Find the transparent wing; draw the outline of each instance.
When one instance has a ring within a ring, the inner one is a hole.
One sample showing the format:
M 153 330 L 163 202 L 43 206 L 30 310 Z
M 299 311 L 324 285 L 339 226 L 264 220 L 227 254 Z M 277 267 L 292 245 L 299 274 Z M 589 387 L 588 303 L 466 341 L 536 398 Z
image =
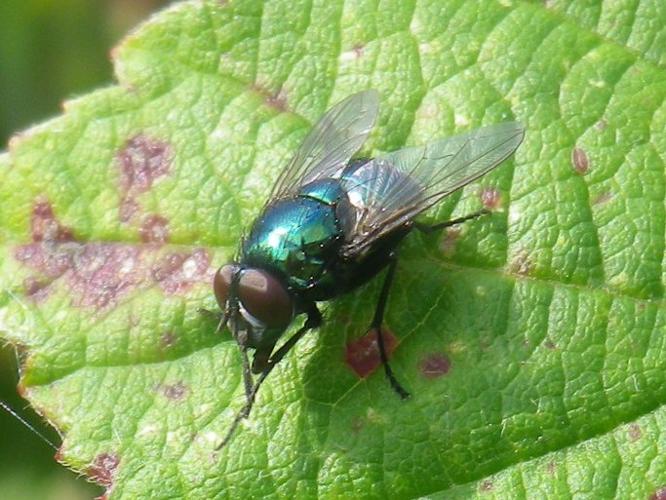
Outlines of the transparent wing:
M 345 187 L 353 204 L 357 209 L 356 223 L 343 250 L 343 255 L 352 256 L 361 253 L 376 239 L 404 224 L 448 195 L 485 174 L 497 166 L 517 149 L 524 137 L 524 130 L 521 124 L 514 122 L 506 122 L 430 143 L 423 146 L 404 149 L 382 155 L 353 170 L 349 169 L 342 174 Z
M 293 193 L 302 185 L 322 177 L 337 177 L 351 158 L 361 147 L 374 125 L 379 110 L 379 93 L 371 89 L 351 95 L 331 108 L 316 124 L 307 136 L 274 186 L 269 200 L 283 197 Z

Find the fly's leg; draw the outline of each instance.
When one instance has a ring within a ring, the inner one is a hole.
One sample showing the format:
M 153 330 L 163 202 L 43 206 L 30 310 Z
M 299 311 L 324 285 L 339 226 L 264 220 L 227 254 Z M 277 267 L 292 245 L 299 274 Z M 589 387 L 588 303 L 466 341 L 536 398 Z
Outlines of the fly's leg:
M 439 223 L 433 225 L 429 225 L 417 222 L 414 222 L 414 227 L 425 234 L 429 234 L 436 231 L 452 226 L 460 224 L 469 220 L 475 219 L 484 215 L 492 213 L 488 209 L 483 209 L 478 211 L 462 217 Z
M 223 329 L 227 322 L 228 317 L 225 313 L 212 311 L 208 309 L 202 308 L 198 308 L 197 312 L 203 316 L 206 316 L 217 320 L 218 324 L 216 328 L 216 333 L 219 333 Z
M 244 345 L 238 344 L 241 352 L 242 360 L 243 368 L 242 366 L 244 387 L 246 398 L 246 404 L 249 404 L 251 396 L 252 398 L 253 382 L 251 372 L 250 365 L 247 352 L 247 347 Z
M 322 316 L 314 303 L 312 303 L 307 312 L 308 317 L 303 326 L 278 349 L 271 357 L 266 367 L 261 373 L 247 396 L 246 403 L 237 414 L 222 442 L 215 448 L 218 450 L 222 448 L 229 442 L 238 426 L 243 419 L 248 417 L 255 401 L 259 388 L 273 369 L 309 330 L 316 328 L 322 324 Z M 247 367 L 249 375 L 249 362 Z M 247 359 L 246 352 L 245 359 Z
M 393 256 L 388 267 L 375 312 L 373 320 L 369 329 L 374 329 L 376 333 L 380 356 L 381 361 L 384 367 L 386 376 L 391 386 L 402 399 L 407 399 L 410 395 L 400 384 L 395 377 L 388 361 L 383 334 L 381 327 L 391 285 L 394 277 L 397 264 L 397 258 Z

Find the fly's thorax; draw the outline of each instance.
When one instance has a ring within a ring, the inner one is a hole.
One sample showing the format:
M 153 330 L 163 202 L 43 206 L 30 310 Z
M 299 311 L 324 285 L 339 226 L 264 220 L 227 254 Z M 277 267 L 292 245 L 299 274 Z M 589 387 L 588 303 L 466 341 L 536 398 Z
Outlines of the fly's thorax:
M 341 208 L 347 203 L 345 195 L 336 182 L 323 185 L 318 180 L 312 185 L 303 187 L 309 189 L 296 196 L 276 201 L 267 207 L 261 217 L 257 219 L 243 245 L 241 261 L 248 266 L 274 270 L 284 277 L 287 286 L 297 294 L 304 291 L 323 287 L 328 288 L 334 286 L 334 277 L 330 275 L 329 268 L 338 255 L 338 251 L 346 235 L 344 227 L 350 214 L 349 210 Z
M 354 226 L 356 218 L 356 211 L 350 202 L 347 192 L 343 187 L 339 179 L 328 178 L 324 178 L 309 183 L 301 187 L 299 191 L 300 196 L 319 201 L 334 209 L 337 224 L 342 233 L 346 236 Z

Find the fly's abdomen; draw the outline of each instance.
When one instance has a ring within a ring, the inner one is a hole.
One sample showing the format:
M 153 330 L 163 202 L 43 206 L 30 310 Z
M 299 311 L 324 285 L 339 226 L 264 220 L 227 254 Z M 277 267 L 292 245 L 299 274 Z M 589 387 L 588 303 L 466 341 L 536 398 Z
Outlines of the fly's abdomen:
M 322 300 L 334 293 L 335 282 L 329 268 L 336 259 L 343 238 L 343 234 L 339 219 L 336 214 L 336 203 L 330 204 L 308 196 L 299 196 L 293 198 L 280 200 L 270 205 L 254 225 L 243 246 L 243 262 L 251 266 L 275 270 L 282 274 L 290 288 L 300 293 L 307 292 L 315 300 Z

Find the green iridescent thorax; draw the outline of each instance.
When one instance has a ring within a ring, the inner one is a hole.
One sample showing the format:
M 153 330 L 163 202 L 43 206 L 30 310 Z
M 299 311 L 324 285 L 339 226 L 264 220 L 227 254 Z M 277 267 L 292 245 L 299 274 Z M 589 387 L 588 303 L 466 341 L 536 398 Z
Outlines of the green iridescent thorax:
M 308 290 L 316 297 L 323 297 L 333 294 L 336 287 L 335 277 L 331 267 L 336 259 L 338 250 L 344 239 L 344 228 L 349 216 L 347 199 L 338 182 L 329 179 L 304 186 L 295 198 L 279 200 L 268 207 L 255 223 L 243 245 L 242 263 L 252 266 L 278 271 L 287 282 L 288 287 L 300 292 Z M 344 214 L 340 215 L 342 205 L 345 207 Z

